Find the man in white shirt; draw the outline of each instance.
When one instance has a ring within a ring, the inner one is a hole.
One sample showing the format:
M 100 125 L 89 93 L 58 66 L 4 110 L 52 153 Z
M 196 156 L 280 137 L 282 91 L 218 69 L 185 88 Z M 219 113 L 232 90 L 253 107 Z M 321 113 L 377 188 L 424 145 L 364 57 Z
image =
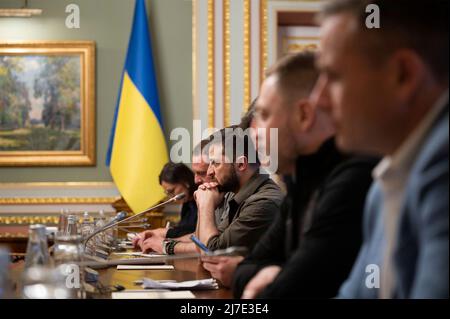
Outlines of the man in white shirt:
M 342 150 L 385 156 L 373 173 L 375 180 L 366 205 L 364 228 L 364 243 L 349 279 L 341 288 L 340 295 L 347 298 L 448 298 L 449 259 L 448 236 L 448 142 L 449 138 L 448 111 L 449 48 L 448 17 L 449 1 L 430 0 L 426 5 L 417 0 L 385 0 L 371 1 L 339 0 L 328 5 L 322 13 L 321 48 L 317 61 L 321 74 L 315 91 L 322 100 L 321 106 L 332 114 L 336 123 L 338 144 Z M 368 4 L 377 7 L 381 23 L 379 28 L 368 27 Z

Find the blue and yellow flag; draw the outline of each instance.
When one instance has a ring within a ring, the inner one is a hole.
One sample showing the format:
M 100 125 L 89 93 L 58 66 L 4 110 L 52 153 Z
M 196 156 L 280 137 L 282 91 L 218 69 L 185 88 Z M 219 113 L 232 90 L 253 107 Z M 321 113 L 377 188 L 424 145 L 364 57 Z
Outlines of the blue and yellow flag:
M 121 82 L 117 104 L 114 117 L 106 163 L 110 167 L 110 171 L 116 186 L 127 203 L 135 213 L 146 209 L 163 198 L 164 194 L 158 180 L 158 176 L 164 164 L 168 162 L 167 147 L 164 135 L 152 53 L 152 49 L 144 0 L 137 0 L 134 15 L 134 20 Z

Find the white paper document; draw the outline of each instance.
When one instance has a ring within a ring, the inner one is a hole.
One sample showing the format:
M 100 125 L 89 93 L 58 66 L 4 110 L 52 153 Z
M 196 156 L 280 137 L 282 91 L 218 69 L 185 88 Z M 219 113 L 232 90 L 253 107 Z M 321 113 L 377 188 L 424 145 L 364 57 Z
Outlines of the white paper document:
M 120 256 L 134 256 L 138 257 L 153 258 L 157 257 L 166 256 L 162 254 L 146 254 L 139 252 L 115 252 L 112 254 Z
M 131 244 L 125 243 L 119 243 L 119 247 L 127 249 L 132 249 L 135 247 Z
M 117 270 L 174 270 L 174 266 L 172 265 L 117 265 Z
M 190 290 L 174 291 L 135 291 L 127 292 L 126 290 L 121 292 L 112 292 L 112 299 L 192 299 L 196 297 Z
M 212 278 L 199 280 L 176 282 L 167 281 L 165 282 L 153 280 L 148 278 L 144 278 L 142 283 L 142 287 L 146 289 L 190 289 L 194 290 L 194 289 L 198 290 L 209 289 L 218 289 L 218 285 L 216 280 Z

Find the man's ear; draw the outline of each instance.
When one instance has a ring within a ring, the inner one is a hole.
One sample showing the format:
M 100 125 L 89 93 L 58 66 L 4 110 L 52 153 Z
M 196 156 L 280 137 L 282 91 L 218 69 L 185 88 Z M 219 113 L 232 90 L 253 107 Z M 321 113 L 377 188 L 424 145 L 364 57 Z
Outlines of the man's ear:
M 240 157 L 236 158 L 236 167 L 239 172 L 242 172 L 246 170 L 248 166 L 248 161 L 247 157 L 243 156 L 238 156 Z
M 419 86 L 426 76 L 426 66 L 419 56 L 411 50 L 403 49 L 394 53 L 391 59 L 392 66 L 395 73 L 393 78 L 394 84 L 394 89 L 401 104 L 404 105 L 408 105 L 409 100 L 413 98 Z
M 307 131 L 311 128 L 313 124 L 315 119 L 315 115 L 312 103 L 307 99 L 301 99 L 297 101 L 295 108 L 296 108 L 295 113 L 298 113 L 296 115 L 297 127 L 299 127 L 303 133 Z

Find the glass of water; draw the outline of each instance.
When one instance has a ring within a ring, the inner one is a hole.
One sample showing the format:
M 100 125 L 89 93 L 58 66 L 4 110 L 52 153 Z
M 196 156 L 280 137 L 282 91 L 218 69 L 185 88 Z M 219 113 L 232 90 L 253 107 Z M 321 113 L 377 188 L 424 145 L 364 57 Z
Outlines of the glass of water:
M 26 253 L 25 260 L 25 268 L 27 268 L 38 265 L 50 265 L 50 256 L 48 250 L 48 246 L 46 232 L 46 226 L 39 224 L 29 225 L 29 236 Z
M 71 289 L 69 285 L 67 285 L 67 277 L 62 268 L 58 267 L 56 268 L 47 266 L 37 265 L 28 268 L 24 271 L 21 282 L 21 289 L 22 297 L 26 299 L 62 299 L 77 298 L 77 291 Z
M 83 274 L 84 268 L 81 264 L 84 260 L 84 243 L 81 235 L 74 235 L 58 234 L 55 238 L 55 242 L 53 255 L 55 264 L 66 277 L 68 280 L 67 285 L 78 298 L 84 298 L 84 288 L 83 281 L 84 277 Z
M 4 299 L 11 298 L 13 297 L 13 293 L 12 284 L 9 271 L 10 263 L 9 249 L 0 246 L 0 299 Z

